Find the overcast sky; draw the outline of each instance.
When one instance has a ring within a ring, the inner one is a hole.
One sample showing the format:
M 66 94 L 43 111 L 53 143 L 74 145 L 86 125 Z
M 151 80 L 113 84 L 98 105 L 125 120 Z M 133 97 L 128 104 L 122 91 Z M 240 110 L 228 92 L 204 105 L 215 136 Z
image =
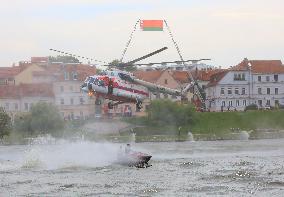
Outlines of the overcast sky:
M 0 0 L 0 66 L 9 66 L 22 60 L 29 60 L 31 56 L 41 56 L 58 55 L 48 49 L 52 48 L 62 50 L 84 56 L 90 57 L 109 62 L 114 59 L 120 59 L 124 48 L 136 21 L 140 19 L 165 19 L 168 23 L 181 51 L 184 59 L 211 58 L 207 63 L 212 65 L 226 67 L 236 65 L 245 57 L 252 59 L 281 59 L 284 63 L 284 0 L 278 0 L 158 0 L 147 0 L 141 1 L 127 0 L 24 0 Z M 166 51 L 142 62 L 173 60 L 179 60 L 179 56 L 172 43 L 167 30 L 163 32 L 142 32 L 138 28 L 134 35 L 133 39 L 124 59 L 125 61 L 133 59 L 165 46 L 170 48 Z

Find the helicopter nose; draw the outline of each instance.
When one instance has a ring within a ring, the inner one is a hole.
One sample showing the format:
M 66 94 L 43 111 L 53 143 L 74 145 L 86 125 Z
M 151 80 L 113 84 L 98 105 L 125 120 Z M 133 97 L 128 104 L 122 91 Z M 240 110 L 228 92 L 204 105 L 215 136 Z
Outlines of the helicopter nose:
M 92 84 L 89 83 L 87 86 L 89 91 L 92 91 Z
M 88 92 L 87 83 L 85 83 L 81 85 L 81 90 L 85 92 Z

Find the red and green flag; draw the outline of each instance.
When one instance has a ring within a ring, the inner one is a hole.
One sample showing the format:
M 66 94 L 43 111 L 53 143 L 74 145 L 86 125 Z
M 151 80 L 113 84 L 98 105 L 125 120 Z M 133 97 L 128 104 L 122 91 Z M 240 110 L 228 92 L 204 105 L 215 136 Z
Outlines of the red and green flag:
M 140 26 L 142 31 L 163 31 L 163 20 L 140 20 Z

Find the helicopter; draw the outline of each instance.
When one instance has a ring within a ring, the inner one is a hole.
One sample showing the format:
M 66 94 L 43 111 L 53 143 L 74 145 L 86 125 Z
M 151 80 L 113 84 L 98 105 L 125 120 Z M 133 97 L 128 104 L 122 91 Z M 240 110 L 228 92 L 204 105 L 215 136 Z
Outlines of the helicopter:
M 162 48 L 148 54 L 133 60 L 126 63 L 120 63 L 114 66 L 110 64 L 106 65 L 109 69 L 102 72 L 96 75 L 90 76 L 87 77 L 84 82 L 81 86 L 81 90 L 86 93 L 90 96 L 95 96 L 96 99 L 95 102 L 96 105 L 101 105 L 103 99 L 109 100 L 108 105 L 108 109 L 113 109 L 114 106 L 125 103 L 135 103 L 138 111 L 142 108 L 142 104 L 145 99 L 149 98 L 149 92 L 156 92 L 168 94 L 170 95 L 181 96 L 191 87 L 193 86 L 193 83 L 189 84 L 187 87 L 182 90 L 174 89 L 166 87 L 142 80 L 135 77 L 133 73 L 122 70 L 128 67 L 136 66 L 136 62 L 140 61 L 163 51 L 167 49 L 167 46 Z M 50 50 L 68 55 L 75 56 L 75 55 L 57 50 L 51 48 Z

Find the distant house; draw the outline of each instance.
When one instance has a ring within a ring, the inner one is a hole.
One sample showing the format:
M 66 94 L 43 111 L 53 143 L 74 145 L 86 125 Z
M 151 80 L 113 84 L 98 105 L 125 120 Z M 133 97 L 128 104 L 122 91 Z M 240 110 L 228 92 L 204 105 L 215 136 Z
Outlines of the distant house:
M 206 89 L 207 99 L 207 108 L 211 111 L 223 111 L 234 110 L 241 111 L 251 104 L 256 104 L 260 108 L 265 108 L 276 107 L 280 105 L 284 105 L 284 67 L 280 60 L 249 60 L 245 58 L 242 62 L 235 66 L 216 74 L 212 75 Z
M 50 102 L 56 105 L 65 119 L 70 119 L 86 118 L 94 115 L 95 108 L 94 110 L 93 100 L 89 98 L 87 94 L 81 92 L 80 87 L 87 76 L 94 75 L 96 72 L 96 68 L 88 65 L 79 64 L 51 63 L 48 62 L 48 58 L 44 57 L 32 57 L 30 61 L 23 61 L 19 63 L 19 66 L 7 67 L 0 67 L 0 86 L 2 94 L 0 92 L 0 105 L 5 107 L 6 111 L 20 112 L 27 112 L 30 108 L 31 105 L 39 101 L 43 101 Z M 48 99 L 42 99 L 42 88 L 43 88 L 50 93 Z M 33 90 L 28 90 L 31 86 Z M 32 95 L 28 93 L 32 91 Z M 9 100 L 13 101 L 13 105 Z
M 187 71 L 183 71 L 163 70 L 157 70 L 153 71 L 138 71 L 134 72 L 134 75 L 138 78 L 155 84 L 164 86 L 169 88 L 181 90 L 190 82 L 189 75 Z M 165 98 L 170 99 L 174 101 L 178 101 L 182 99 L 181 98 L 180 96 L 169 95 L 164 93 L 156 92 L 152 92 L 151 91 L 149 100 L 156 99 Z
M 0 106 L 4 108 L 6 112 L 10 115 L 13 121 L 15 116 L 18 113 L 24 112 L 28 112 L 33 105 L 39 102 L 44 102 L 52 104 L 54 103 L 54 95 L 53 91 L 52 84 L 41 83 L 39 84 L 24 84 L 14 85 L 0 86 Z

